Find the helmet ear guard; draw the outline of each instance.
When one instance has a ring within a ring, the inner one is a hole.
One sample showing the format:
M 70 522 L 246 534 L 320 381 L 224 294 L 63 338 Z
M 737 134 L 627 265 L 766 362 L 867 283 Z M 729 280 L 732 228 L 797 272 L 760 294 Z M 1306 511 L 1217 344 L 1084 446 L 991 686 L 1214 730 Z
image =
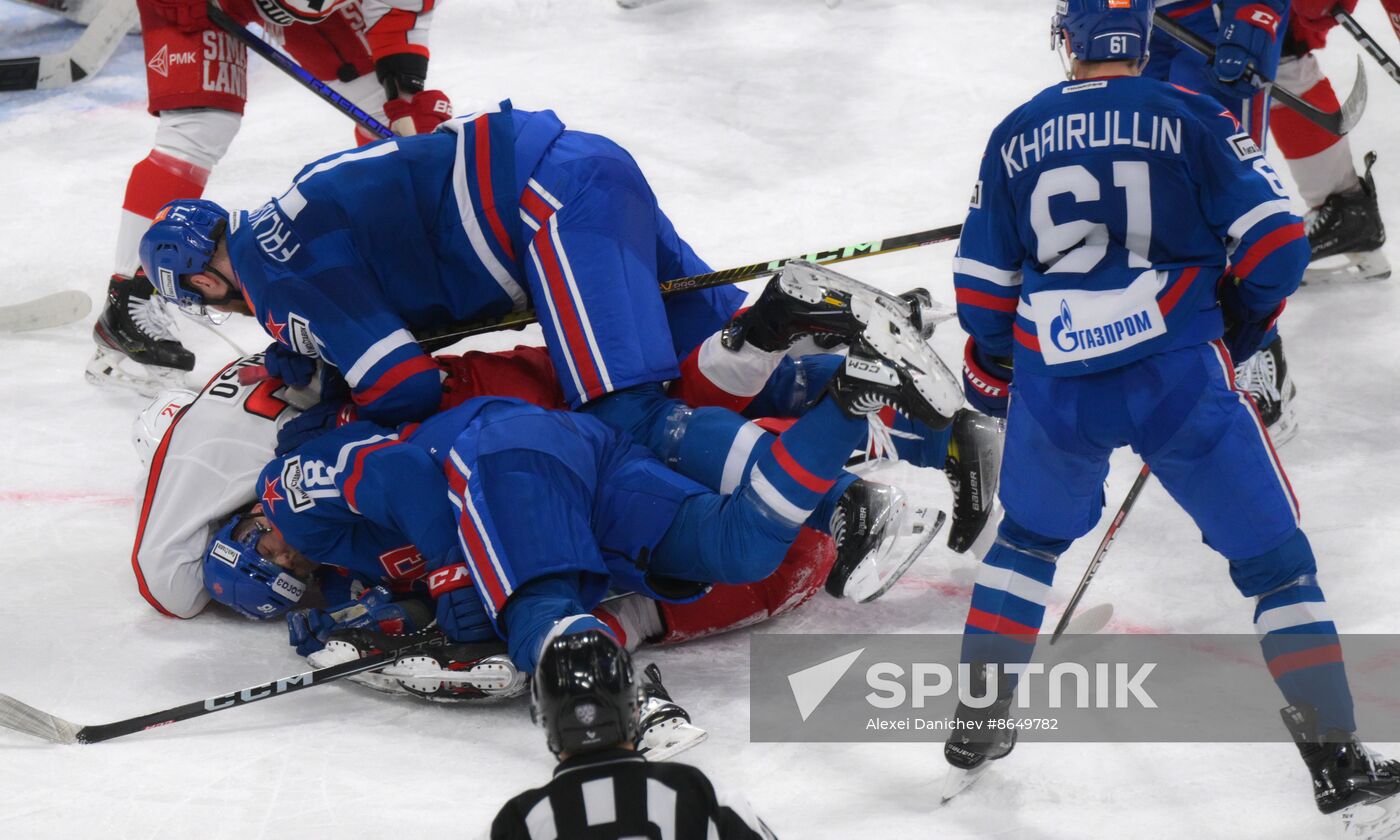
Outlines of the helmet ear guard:
M 235 516 L 214 534 L 203 559 L 204 585 L 214 600 L 249 618 L 260 620 L 279 616 L 297 604 L 305 593 L 306 583 L 260 554 L 256 546 L 264 531 L 256 527 L 241 540 L 235 538 L 236 529 L 250 514 L 244 513 Z

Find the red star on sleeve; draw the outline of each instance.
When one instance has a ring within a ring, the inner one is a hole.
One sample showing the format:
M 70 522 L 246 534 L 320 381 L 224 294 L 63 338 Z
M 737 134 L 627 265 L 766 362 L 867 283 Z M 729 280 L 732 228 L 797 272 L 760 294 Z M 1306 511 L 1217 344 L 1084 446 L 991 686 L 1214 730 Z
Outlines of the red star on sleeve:
M 275 502 L 285 500 L 285 498 L 276 491 L 281 478 L 274 478 L 272 479 L 265 479 L 265 485 L 261 495 L 261 501 L 265 511 L 269 514 L 275 513 Z
M 286 328 L 286 323 L 277 323 L 269 310 L 264 325 L 269 334 L 279 343 L 286 345 L 287 342 L 283 334 Z
M 1242 126 L 1240 120 L 1228 109 L 1221 112 L 1218 116 L 1220 116 L 1228 119 L 1233 123 L 1236 130 L 1240 130 Z

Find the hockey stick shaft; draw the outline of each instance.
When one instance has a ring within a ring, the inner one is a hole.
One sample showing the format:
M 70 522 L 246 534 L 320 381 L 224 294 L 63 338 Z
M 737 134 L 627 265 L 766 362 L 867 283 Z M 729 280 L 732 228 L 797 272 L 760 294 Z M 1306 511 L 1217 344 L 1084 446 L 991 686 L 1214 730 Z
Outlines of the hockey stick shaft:
M 666 296 L 738 283 L 772 274 L 793 260 L 805 260 L 820 264 L 838 263 L 879 254 L 896 252 L 926 245 L 952 241 L 960 237 L 962 225 L 958 224 L 874 241 L 858 243 L 827 250 L 772 260 L 660 282 L 661 295 Z M 453 325 L 434 332 L 422 331 L 416 336 L 419 342 L 436 350 L 465 338 L 506 329 L 519 329 L 538 320 L 535 310 L 524 310 L 496 319 Z
M 1355 86 L 1340 111 L 1331 113 L 1319 109 L 1287 90 L 1279 86 L 1271 79 L 1255 73 L 1255 80 L 1261 90 L 1267 90 L 1279 103 L 1336 136 L 1344 136 L 1354 128 L 1364 112 L 1368 93 L 1363 69 L 1359 75 Z M 1216 48 L 1203 38 L 1160 12 L 1154 15 L 1154 24 L 1194 51 L 1213 61 L 1215 56 Z
M 344 114 L 366 131 L 381 138 L 395 137 L 391 130 L 347 98 L 314 76 L 289 56 L 255 35 L 227 14 L 213 2 L 209 2 L 208 9 L 210 20 L 222 29 L 242 42 L 250 49 Z
M 1400 84 L 1400 67 L 1380 46 L 1359 23 L 1356 19 L 1342 8 L 1338 8 L 1333 16 L 1360 44 L 1380 65 L 1393 80 Z
M 6 696 L 0 694 L 0 726 L 61 743 L 91 744 L 281 696 L 387 666 L 408 652 L 441 643 L 441 637 L 408 641 L 401 647 L 351 661 L 309 671 L 175 707 L 106 724 L 77 725 L 35 709 Z
M 1073 594 L 1053 632 L 1050 643 L 1054 645 L 1064 633 L 1072 618 L 1090 583 L 1116 537 L 1118 531 L 1127 517 L 1150 474 L 1150 468 L 1144 464 L 1101 541 L 1077 588 Z

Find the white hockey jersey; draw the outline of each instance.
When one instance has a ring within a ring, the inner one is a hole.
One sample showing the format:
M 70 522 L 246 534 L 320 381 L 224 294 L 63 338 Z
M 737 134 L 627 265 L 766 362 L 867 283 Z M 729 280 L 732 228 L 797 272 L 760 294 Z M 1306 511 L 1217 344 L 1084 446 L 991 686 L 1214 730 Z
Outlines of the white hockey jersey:
M 192 618 L 210 601 L 202 577 L 202 558 L 213 533 L 229 515 L 255 502 L 255 479 L 273 455 L 279 428 L 303 410 L 320 400 L 315 389 L 291 389 L 275 379 L 244 386 L 236 378 L 239 368 L 262 364 L 261 353 L 236 359 L 217 374 L 197 396 L 188 391 L 163 392 L 137 419 L 135 434 L 138 451 L 152 444 L 146 477 L 137 489 L 137 526 L 131 561 L 139 592 L 158 611 L 171 617 Z

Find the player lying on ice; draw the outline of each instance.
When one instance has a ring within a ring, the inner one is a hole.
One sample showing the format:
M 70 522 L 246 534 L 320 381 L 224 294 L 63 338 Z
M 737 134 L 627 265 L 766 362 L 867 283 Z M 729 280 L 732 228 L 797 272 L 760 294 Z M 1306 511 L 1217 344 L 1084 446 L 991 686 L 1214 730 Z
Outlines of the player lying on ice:
M 1008 412 L 1000 496 L 1005 512 L 995 545 L 984 559 L 966 621 L 962 661 L 1002 666 L 1030 662 L 1059 556 L 1097 523 L 1112 450 L 1130 445 L 1200 528 L 1206 543 L 1226 557 L 1237 589 L 1255 602 L 1254 621 L 1269 668 L 1287 703 L 1282 715 L 1313 777 L 1316 804 L 1325 813 L 1344 812 L 1355 836 L 1386 837 L 1400 831 L 1393 796 L 1400 788 L 1400 763 L 1379 760 L 1356 739 L 1354 711 L 1338 638 L 1289 486 L 1254 404 L 1233 382 L 1231 360 L 1255 352 L 1310 260 L 1303 224 L 1280 198 L 1261 152 L 1213 98 L 1140 76 L 1152 27 L 1151 0 L 1067 0 L 1053 24 L 1071 55 L 1070 81 L 1049 88 L 1010 115 L 992 134 L 962 237 L 955 274 L 961 322 L 969 334 L 969 398 L 986 410 Z M 951 795 L 1015 745 L 1015 729 L 994 727 L 1011 716 L 1013 681 L 998 683 L 998 700 L 986 709 L 957 708 L 962 723 L 994 725 L 960 730 L 945 745 Z M 1106 143 L 1090 121 L 1124 127 Z

